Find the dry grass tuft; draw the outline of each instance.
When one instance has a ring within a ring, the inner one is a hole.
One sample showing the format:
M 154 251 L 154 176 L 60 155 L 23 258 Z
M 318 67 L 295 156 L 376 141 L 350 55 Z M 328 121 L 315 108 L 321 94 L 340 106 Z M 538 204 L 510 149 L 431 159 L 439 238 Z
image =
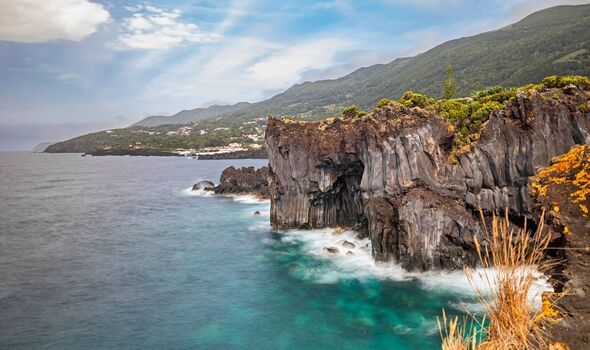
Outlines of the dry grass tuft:
M 534 284 L 538 273 L 547 271 L 554 264 L 545 260 L 545 253 L 551 237 L 542 234 L 542 226 L 532 235 L 526 228 L 516 229 L 510 225 L 507 213 L 504 218 L 493 216 L 491 232 L 486 232 L 489 240 L 485 245 L 474 239 L 478 255 L 484 271 L 482 276 L 484 287 L 475 286 L 474 271 L 466 270 L 467 276 L 485 310 L 488 326 L 486 336 L 476 345 L 474 337 L 458 331 L 459 327 L 455 322 L 443 322 L 446 330 L 445 334 L 441 331 L 443 339 L 443 349 L 516 350 L 549 349 L 552 345 L 556 350 L 555 344 L 551 344 L 548 332 L 550 324 L 560 321 L 561 317 L 556 305 L 558 297 L 555 293 L 543 293 L 543 304 L 540 309 L 531 303 Z M 452 347 L 456 344 L 462 344 L 458 338 L 469 339 L 470 348 L 460 347 Z
M 442 350 L 477 350 L 477 344 L 482 340 L 479 338 L 483 333 L 473 326 L 473 321 L 468 331 L 465 320 L 464 319 L 461 325 L 457 316 L 453 320 L 447 318 L 445 310 L 443 308 L 442 315 L 442 321 L 437 316 L 437 321 L 439 332 L 443 341 L 442 346 Z

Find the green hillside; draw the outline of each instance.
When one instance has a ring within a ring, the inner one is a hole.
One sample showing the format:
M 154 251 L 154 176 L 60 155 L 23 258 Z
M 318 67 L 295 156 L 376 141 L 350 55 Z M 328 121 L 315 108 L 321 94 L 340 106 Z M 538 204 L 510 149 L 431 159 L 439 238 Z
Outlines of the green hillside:
M 405 91 L 413 91 L 439 97 L 448 64 L 452 64 L 457 82 L 457 94 L 465 97 L 469 92 L 483 87 L 497 85 L 508 87 L 538 81 L 549 75 L 590 75 L 590 5 L 559 6 L 534 13 L 517 23 L 495 31 L 449 41 L 415 57 L 398 59 L 388 64 L 362 68 L 343 78 L 297 85 L 270 99 L 254 105 L 232 116 L 276 115 L 317 117 L 327 115 L 344 107 L 354 104 L 364 109 L 372 106 L 383 97 L 399 98 Z
M 457 85 L 457 96 L 467 96 L 469 92 L 485 87 L 497 85 L 507 87 L 540 81 L 543 77 L 551 75 L 590 75 L 590 5 L 558 6 L 537 12 L 516 23 L 501 29 L 469 37 L 452 40 L 414 57 L 396 59 L 391 63 L 362 68 L 342 78 L 299 84 L 267 100 L 251 104 L 242 103 L 231 106 L 218 106 L 181 112 L 171 117 L 151 117 L 134 124 L 153 127 L 161 125 L 187 123 L 194 121 L 207 124 L 207 128 L 227 127 L 243 135 L 239 128 L 247 127 L 249 121 L 271 115 L 279 117 L 285 116 L 302 119 L 315 119 L 338 114 L 347 106 L 356 105 L 363 109 L 369 109 L 384 97 L 398 99 L 406 91 L 413 91 L 436 97 L 440 96 L 448 64 L 452 65 Z M 47 150 L 51 152 L 77 152 L 107 145 L 112 141 L 106 134 L 95 133 L 53 145 Z M 212 135 L 208 133 L 207 142 L 202 142 L 197 134 L 190 144 L 209 144 Z M 235 141 L 241 137 L 231 136 Z M 119 140 L 122 145 L 126 140 Z

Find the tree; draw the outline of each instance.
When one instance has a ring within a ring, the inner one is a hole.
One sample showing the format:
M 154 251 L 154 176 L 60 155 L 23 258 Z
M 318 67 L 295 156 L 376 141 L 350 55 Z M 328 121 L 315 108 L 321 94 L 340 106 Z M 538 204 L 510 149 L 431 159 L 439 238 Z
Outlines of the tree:
M 449 99 L 455 96 L 456 92 L 456 83 L 451 65 L 448 65 L 446 77 L 444 83 L 443 92 L 441 98 L 442 99 Z

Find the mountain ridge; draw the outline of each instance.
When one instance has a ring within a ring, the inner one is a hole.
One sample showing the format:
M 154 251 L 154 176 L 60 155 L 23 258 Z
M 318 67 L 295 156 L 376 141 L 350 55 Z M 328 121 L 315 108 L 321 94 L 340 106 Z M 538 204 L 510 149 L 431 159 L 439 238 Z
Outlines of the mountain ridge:
M 457 97 L 466 96 L 472 91 L 493 85 L 516 86 L 537 82 L 550 75 L 590 75 L 590 4 L 556 6 L 533 13 L 517 22 L 496 30 L 447 41 L 425 52 L 412 57 L 397 58 L 389 63 L 360 68 L 341 78 L 299 83 L 266 100 L 254 103 L 243 102 L 228 106 L 214 106 L 182 111 L 170 117 L 151 117 L 135 123 L 133 127 L 193 123 L 206 123 L 213 129 L 223 127 L 238 131 L 250 121 L 266 116 L 285 117 L 304 120 L 316 120 L 341 113 L 344 108 L 355 104 L 361 109 L 369 109 L 383 98 L 398 99 L 405 91 L 413 91 L 436 97 L 440 95 L 448 64 L 452 64 L 457 84 Z M 88 142 L 88 147 L 97 144 L 104 145 L 112 141 L 104 135 L 100 142 Z M 72 147 L 62 144 L 49 148 L 67 150 Z M 85 141 L 83 136 L 76 138 L 77 143 Z

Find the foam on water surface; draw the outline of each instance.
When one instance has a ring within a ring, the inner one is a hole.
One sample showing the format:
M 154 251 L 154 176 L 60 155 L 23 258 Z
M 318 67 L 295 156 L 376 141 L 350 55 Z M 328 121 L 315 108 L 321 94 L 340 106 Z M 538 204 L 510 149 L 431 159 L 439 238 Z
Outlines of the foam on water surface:
M 316 258 L 328 261 L 330 263 L 320 267 L 314 267 L 304 273 L 305 278 L 309 278 L 318 283 L 335 283 L 347 279 L 356 279 L 360 280 L 373 279 L 379 279 L 395 281 L 417 281 L 423 289 L 429 290 L 435 293 L 451 293 L 463 295 L 469 297 L 476 297 L 475 289 L 487 294 L 496 288 L 493 284 L 497 271 L 490 269 L 476 269 L 470 272 L 472 276 L 470 280 L 464 271 L 455 271 L 449 272 L 443 271 L 409 272 L 397 264 L 375 262 L 372 255 L 370 240 L 367 238 L 361 239 L 357 237 L 357 233 L 352 231 L 345 231 L 339 234 L 334 234 L 334 230 L 330 229 L 320 230 L 291 230 L 282 232 L 282 240 L 286 242 L 301 242 L 306 253 Z M 539 272 L 534 272 L 535 280 L 528 299 L 539 307 L 541 303 L 541 294 L 545 291 L 552 291 L 552 288 L 545 276 Z M 464 305 L 471 309 L 478 309 L 477 303 L 466 302 Z M 343 246 L 346 241 L 355 244 L 352 248 Z M 332 247 L 339 250 L 335 253 L 327 250 Z

